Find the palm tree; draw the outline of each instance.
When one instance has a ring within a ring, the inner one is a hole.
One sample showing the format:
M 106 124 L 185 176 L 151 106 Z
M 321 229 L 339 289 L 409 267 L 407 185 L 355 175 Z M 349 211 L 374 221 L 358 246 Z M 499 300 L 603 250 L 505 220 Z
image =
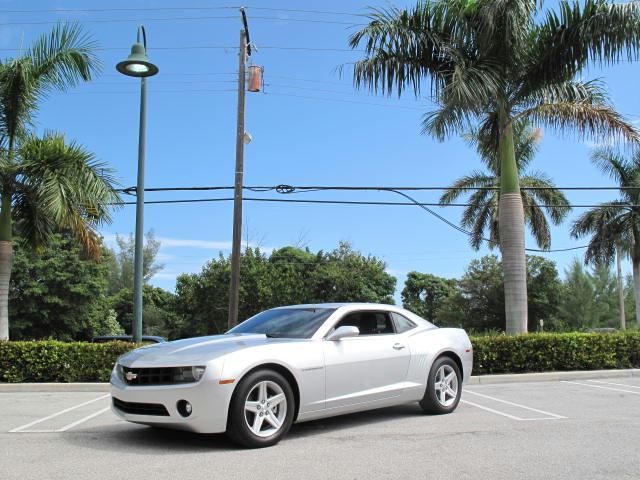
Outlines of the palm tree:
M 0 61 L 0 339 L 7 339 L 9 334 L 8 297 L 13 251 L 13 232 L 30 246 L 43 245 L 57 228 L 75 233 L 90 255 L 98 255 L 100 242 L 94 230 L 101 222 L 109 220 L 108 204 L 120 200 L 112 185 L 111 172 L 79 145 L 65 142 L 62 135 L 49 133 L 39 138 L 28 132 L 40 102 L 50 91 L 63 90 L 82 81 L 88 81 L 99 65 L 92 51 L 94 44 L 78 26 L 57 26 L 49 33 L 39 38 L 22 57 Z
M 551 11 L 542 12 L 540 0 L 435 0 L 417 3 L 412 9 L 375 9 L 369 15 L 369 23 L 350 37 L 350 47 L 364 48 L 365 58 L 354 63 L 354 84 L 383 94 L 402 93 L 409 89 L 417 98 L 421 93 L 423 79 L 429 79 L 431 97 L 438 107 L 423 119 L 423 130 L 441 140 L 454 133 L 467 131 L 475 125 L 481 133 L 491 138 L 490 147 L 500 161 L 499 236 L 504 268 L 507 334 L 527 332 L 527 300 L 524 213 L 515 152 L 513 129 L 517 121 L 529 121 L 533 126 L 544 125 L 563 131 L 574 129 L 580 134 L 598 137 L 613 135 L 634 142 L 640 142 L 640 134 L 614 110 L 608 101 L 602 83 L 576 79 L 587 66 L 606 64 L 622 59 L 634 60 L 640 57 L 640 3 L 616 4 L 606 0 L 586 0 L 582 3 L 561 0 L 558 13 Z
M 479 189 L 469 196 L 469 205 L 464 208 L 461 222 L 461 226 L 470 230 L 470 244 L 477 251 L 487 239 L 489 248 L 493 248 L 499 244 L 499 218 L 498 214 L 500 175 L 500 163 L 494 151 L 487 147 L 486 139 L 476 132 L 465 135 L 469 144 L 475 147 L 489 172 L 476 171 L 455 181 L 451 188 L 439 198 L 441 204 L 451 203 L 468 193 L 469 189 Z M 549 249 L 551 245 L 550 227 L 545 211 L 553 224 L 559 225 L 569 212 L 568 201 L 562 192 L 556 189 L 554 184 L 548 176 L 540 171 L 526 172 L 525 169 L 533 159 L 541 138 L 540 130 L 532 128 L 526 124 L 520 122 L 514 125 L 514 146 L 524 211 L 524 219 L 540 249 Z
M 618 248 L 630 256 L 632 262 L 636 308 L 636 321 L 640 327 L 640 255 L 640 197 L 640 151 L 636 151 L 630 159 L 626 159 L 619 153 L 610 148 L 602 148 L 595 151 L 592 155 L 592 161 L 604 173 L 611 177 L 621 188 L 620 199 L 615 201 L 603 203 L 598 207 L 583 213 L 573 224 L 571 233 L 574 238 L 578 238 L 591 235 L 588 247 L 585 253 L 585 263 L 594 265 L 605 264 L 609 265 L 615 257 Z

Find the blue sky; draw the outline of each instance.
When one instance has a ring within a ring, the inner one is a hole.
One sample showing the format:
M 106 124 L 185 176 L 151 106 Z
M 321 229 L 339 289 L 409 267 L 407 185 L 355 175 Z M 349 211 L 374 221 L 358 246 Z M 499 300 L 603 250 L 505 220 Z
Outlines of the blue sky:
M 137 20 L 142 20 L 148 32 L 149 54 L 161 71 L 149 81 L 146 185 L 150 187 L 178 186 L 233 185 L 236 108 L 235 77 L 240 20 L 236 9 L 57 13 L 10 13 L 6 10 L 199 6 L 228 6 L 227 2 L 39 1 L 0 1 L 0 50 L 6 58 L 52 26 L 42 23 L 58 19 L 77 19 L 102 47 L 103 74 L 93 82 L 47 99 L 37 117 L 37 130 L 56 129 L 81 143 L 115 168 L 123 186 L 135 185 L 138 123 L 139 81 L 115 73 L 115 64 L 126 56 L 136 33 Z M 250 60 L 265 67 L 265 93 L 247 93 L 246 126 L 254 141 L 245 148 L 245 184 L 430 186 L 450 184 L 455 178 L 481 167 L 478 157 L 457 137 L 441 143 L 420 134 L 420 118 L 431 107 L 427 99 L 385 99 L 354 91 L 347 66 L 361 54 L 344 50 L 352 28 L 342 24 L 300 21 L 352 22 L 353 16 L 260 10 L 255 7 L 363 13 L 370 2 L 344 0 L 306 1 L 252 1 L 248 10 L 251 37 L 258 49 Z M 407 271 L 417 270 L 447 277 L 460 277 L 469 261 L 488 252 L 470 250 L 467 237 L 415 207 L 343 206 L 246 202 L 244 206 L 245 239 L 267 249 L 301 242 L 313 250 L 334 248 L 340 240 L 347 240 L 357 249 L 385 260 L 401 289 Z M 163 244 L 159 258 L 166 266 L 151 282 L 172 291 L 178 273 L 199 271 L 208 258 L 230 251 L 232 208 L 231 202 L 146 206 L 145 229 L 153 229 Z M 571 135 L 563 137 L 545 129 L 542 146 L 532 168 L 546 171 L 559 186 L 611 185 L 591 164 L 588 157 L 593 144 Z M 640 121 L 640 99 L 637 93 L 638 64 L 625 64 L 585 72 L 583 79 L 601 78 L 607 83 L 614 105 L 632 121 Z M 115 214 L 114 222 L 102 230 L 107 240 L 134 230 L 134 207 L 126 207 Z M 364 193 L 318 192 L 301 194 L 313 199 L 396 200 L 392 193 Z M 569 222 L 582 210 L 576 209 L 565 224 L 552 230 L 554 249 L 584 244 L 568 238 Z M 612 198 L 615 192 L 567 192 L 572 202 L 592 203 Z M 147 199 L 216 197 L 216 193 L 147 193 Z M 546 254 L 563 270 L 577 253 Z M 460 208 L 437 209 L 451 221 L 459 221 Z M 416 194 L 421 201 L 436 201 L 439 192 Z M 234 17 L 224 18 L 161 20 L 171 17 Z M 341 79 L 335 68 L 345 63 L 347 75 Z M 290 49 L 298 47 L 333 49 L 327 51 Z M 229 47 L 174 49 L 170 47 Z

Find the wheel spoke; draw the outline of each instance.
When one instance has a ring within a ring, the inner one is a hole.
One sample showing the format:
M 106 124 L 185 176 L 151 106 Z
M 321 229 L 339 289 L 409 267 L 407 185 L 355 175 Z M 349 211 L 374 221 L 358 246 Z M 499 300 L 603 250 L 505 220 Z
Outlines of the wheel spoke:
M 441 391 L 440 389 L 440 402 L 444 405 L 446 402 L 446 390 L 442 389 Z
M 260 382 L 259 387 L 258 400 L 263 403 L 266 402 L 267 398 L 267 382 Z
M 272 397 L 267 399 L 267 401 L 272 408 L 277 405 L 281 403 L 285 400 L 286 396 L 285 398 L 284 392 L 279 394 L 275 395 Z
M 451 384 L 451 383 L 456 376 L 455 372 L 452 371 L 452 372 L 448 374 L 445 378 L 445 380 L 447 384 Z
M 277 417 L 271 410 L 269 410 L 264 418 L 268 421 L 267 422 L 271 424 L 274 428 L 279 429 L 282 424 L 282 423 Z
M 260 434 L 261 428 L 263 423 L 264 417 L 259 415 L 260 414 L 256 414 L 251 428 L 255 434 Z
M 258 409 L 257 407 L 259 403 L 258 401 L 246 401 L 245 404 L 245 411 L 246 411 L 258 414 Z

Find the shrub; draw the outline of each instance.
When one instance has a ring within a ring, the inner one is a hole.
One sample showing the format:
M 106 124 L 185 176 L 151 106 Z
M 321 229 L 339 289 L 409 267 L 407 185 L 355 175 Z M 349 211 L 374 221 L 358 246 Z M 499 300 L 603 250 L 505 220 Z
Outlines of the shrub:
M 118 357 L 124 353 L 140 345 L 123 342 L 96 343 L 76 342 L 44 341 L 0 341 L 0 381 L 5 382 L 105 382 L 109 381 L 111 371 Z
M 471 337 L 474 350 L 474 363 L 473 374 L 478 375 L 496 373 L 511 373 L 574 370 L 617 369 L 640 367 L 640 332 L 607 334 L 591 333 L 548 333 L 511 336 Z
M 497 373 L 510 373 L 575 370 L 616 369 L 640 367 L 640 332 L 607 334 L 591 333 L 550 333 L 509 336 L 504 335 L 476 337 L 471 338 L 474 349 L 474 375 Z M 107 382 L 114 364 L 120 355 L 140 345 L 123 342 L 114 342 L 98 344 L 79 342 L 40 341 L 28 342 L 0 341 L 0 382 Z

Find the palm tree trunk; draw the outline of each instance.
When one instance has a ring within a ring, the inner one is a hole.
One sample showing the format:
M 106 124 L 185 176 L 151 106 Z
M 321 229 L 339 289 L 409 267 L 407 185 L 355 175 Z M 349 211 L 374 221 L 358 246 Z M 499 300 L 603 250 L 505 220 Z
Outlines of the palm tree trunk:
M 507 124 L 503 129 L 499 144 L 501 190 L 499 202 L 499 231 L 504 277 L 506 328 L 506 334 L 526 333 L 528 324 L 527 281 L 525 241 L 524 210 L 520 191 L 518 174 L 513 141 L 513 133 L 511 125 Z
M 634 288 L 636 309 L 636 321 L 639 327 L 640 325 L 640 259 L 634 255 L 632 259 L 633 267 Z
M 11 268 L 13 256 L 11 216 L 11 210 L 12 196 L 10 192 L 4 191 L 1 196 L 0 211 L 0 340 L 9 340 L 9 314 L 8 310 L 9 288 L 11 273 Z

